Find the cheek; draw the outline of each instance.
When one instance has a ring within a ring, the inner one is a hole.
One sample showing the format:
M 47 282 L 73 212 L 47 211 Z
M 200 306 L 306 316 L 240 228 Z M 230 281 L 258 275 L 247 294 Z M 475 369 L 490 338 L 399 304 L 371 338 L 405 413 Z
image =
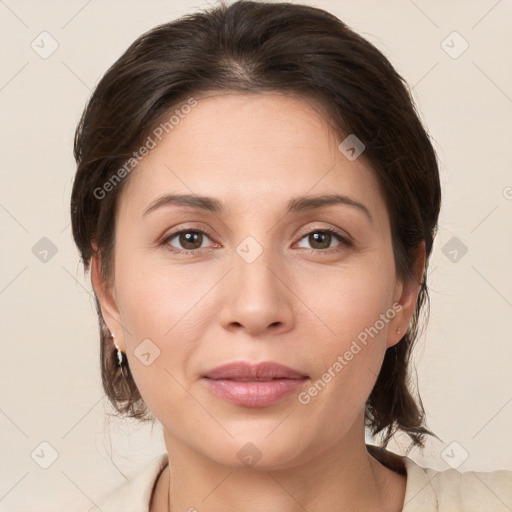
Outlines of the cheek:
M 173 337 L 173 332 L 180 329 L 189 322 L 201 300 L 215 284 L 215 280 L 205 272 L 189 265 L 177 266 L 170 266 L 164 259 L 146 257 L 142 254 L 137 257 L 119 259 L 118 272 L 116 270 L 116 288 L 118 292 L 117 301 L 123 324 L 132 336 L 131 342 L 136 343 L 141 336 L 170 342 Z
M 319 291 L 309 295 L 311 307 L 317 312 L 325 328 L 320 330 L 325 334 L 309 347 L 309 357 L 317 362 L 312 391 L 303 400 L 311 399 L 317 406 L 342 421 L 347 415 L 347 411 L 360 411 L 377 378 L 387 345 L 387 336 L 390 325 L 396 313 L 392 303 L 392 295 L 394 288 L 394 266 L 392 262 L 381 260 L 380 264 L 366 266 L 328 279 L 317 279 L 315 288 L 309 289 Z
M 363 338 L 370 328 L 374 334 L 373 338 L 383 338 L 386 333 L 389 321 L 395 315 L 392 306 L 392 297 L 395 283 L 394 274 L 394 266 L 383 260 L 375 264 L 370 261 L 367 265 L 340 271 L 316 280 L 315 287 L 310 287 L 309 290 L 317 290 L 311 298 L 311 306 L 323 321 L 329 333 L 327 346 L 332 349 L 341 349 L 359 336 Z M 388 322 L 381 322 L 382 314 Z M 378 336 L 374 330 L 375 324 L 377 324 Z
M 220 277 L 210 269 L 196 265 L 171 265 L 163 258 L 152 258 L 140 252 L 137 257 L 135 250 L 118 251 L 129 256 L 118 257 L 116 271 L 117 302 L 124 331 L 127 356 L 135 382 L 150 409 L 159 412 L 158 402 L 162 396 L 162 389 L 170 396 L 181 396 L 181 389 L 176 381 L 185 383 L 189 376 L 187 372 L 192 354 L 196 350 L 209 326 L 215 320 L 218 309 L 212 302 L 215 296 L 214 289 Z
M 205 307 L 206 301 L 199 300 L 211 289 L 212 285 L 206 277 L 190 271 L 190 266 L 180 269 L 148 264 L 149 259 L 142 264 L 142 260 L 131 259 L 120 262 L 119 272 L 116 276 L 116 286 L 118 293 L 118 306 L 124 329 L 126 351 L 131 371 L 136 384 L 147 406 L 161 422 L 169 410 L 182 410 L 188 399 L 180 384 L 186 385 L 186 370 L 188 362 L 209 321 Z

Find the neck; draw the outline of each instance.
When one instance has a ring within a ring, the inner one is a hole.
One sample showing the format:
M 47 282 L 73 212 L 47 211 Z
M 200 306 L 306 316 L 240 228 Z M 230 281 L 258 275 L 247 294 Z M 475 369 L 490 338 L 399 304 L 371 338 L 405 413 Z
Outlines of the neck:
M 182 444 L 164 430 L 164 436 L 170 463 L 159 479 L 151 512 L 201 511 L 220 512 L 235 510 L 242 512 L 267 512 L 272 509 L 284 512 L 295 512 L 307 510 L 364 511 L 402 511 L 406 478 L 382 465 L 368 453 L 364 440 L 364 434 L 356 441 L 353 436 L 346 436 L 335 445 L 313 457 L 306 457 L 299 463 L 282 465 L 274 468 L 240 467 L 222 465 Z

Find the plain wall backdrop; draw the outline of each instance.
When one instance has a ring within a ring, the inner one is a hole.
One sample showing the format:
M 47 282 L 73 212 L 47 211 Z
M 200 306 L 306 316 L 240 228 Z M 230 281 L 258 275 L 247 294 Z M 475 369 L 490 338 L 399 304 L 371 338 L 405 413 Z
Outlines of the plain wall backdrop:
M 69 216 L 69 201 L 75 166 L 72 151 L 74 131 L 86 101 L 104 72 L 142 32 L 209 4 L 199 1 L 92 0 L 46 1 L 0 0 L 0 106 L 1 110 L 0 265 L 1 356 L 0 361 L 0 510 L 5 511 L 82 511 L 142 468 L 148 461 L 165 450 L 158 422 L 154 428 L 126 420 L 108 419 L 109 408 L 101 386 L 99 366 L 99 338 L 89 273 L 85 277 L 72 239 Z M 430 266 L 431 320 L 415 351 L 419 387 L 427 413 L 428 425 L 442 440 L 430 439 L 423 453 L 415 450 L 408 455 L 420 464 L 438 469 L 483 470 L 512 469 L 512 377 L 510 372 L 512 313 L 512 60 L 512 0 L 441 1 L 409 0 L 377 1 L 320 0 L 306 3 L 329 10 L 378 47 L 410 84 L 420 113 L 431 135 L 440 160 L 444 195 L 438 233 Z M 403 454 L 401 436 L 389 447 Z

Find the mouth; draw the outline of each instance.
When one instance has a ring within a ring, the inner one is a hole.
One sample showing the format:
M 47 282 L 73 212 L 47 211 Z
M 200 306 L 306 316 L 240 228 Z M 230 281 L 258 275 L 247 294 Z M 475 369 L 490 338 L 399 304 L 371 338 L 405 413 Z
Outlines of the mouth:
M 281 401 L 294 392 L 298 392 L 309 378 L 307 375 L 284 365 L 272 362 L 264 362 L 257 364 L 242 362 L 235 362 L 212 369 L 202 375 L 202 379 L 210 391 L 219 397 L 235 405 L 247 407 L 266 407 Z

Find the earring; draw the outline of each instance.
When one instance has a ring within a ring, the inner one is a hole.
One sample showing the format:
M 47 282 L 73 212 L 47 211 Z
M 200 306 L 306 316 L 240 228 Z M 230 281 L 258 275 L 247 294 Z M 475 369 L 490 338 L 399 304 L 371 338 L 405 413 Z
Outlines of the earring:
M 123 364 L 123 354 L 116 345 L 117 350 L 118 364 L 120 366 L 124 365 Z
M 399 328 L 395 331 L 397 332 L 395 333 L 399 335 L 401 331 L 401 329 Z
M 113 333 L 112 332 L 111 336 L 114 341 L 114 344 L 117 350 L 118 367 L 123 365 L 123 353 L 115 343 L 115 337 Z

